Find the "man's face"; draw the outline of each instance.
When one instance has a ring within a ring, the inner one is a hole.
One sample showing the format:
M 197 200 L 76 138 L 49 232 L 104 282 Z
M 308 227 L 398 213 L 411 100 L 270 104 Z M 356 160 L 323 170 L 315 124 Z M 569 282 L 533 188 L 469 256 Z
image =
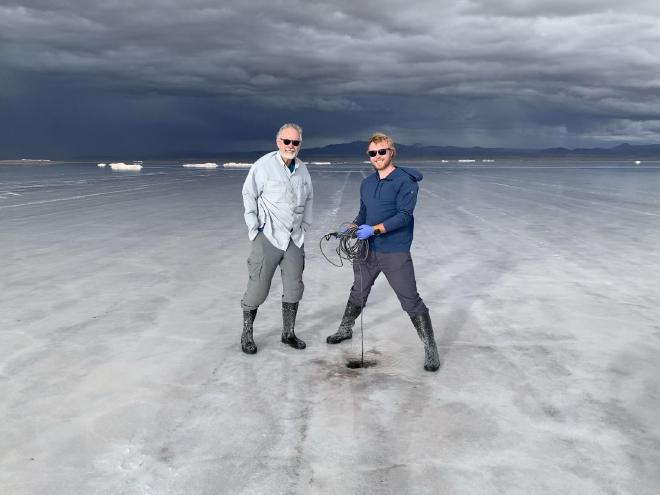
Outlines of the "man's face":
M 286 160 L 291 160 L 295 158 L 300 150 L 301 140 L 300 134 L 295 128 L 287 127 L 280 134 L 276 140 L 277 147 L 282 158 Z M 294 143 L 294 141 L 298 143 L 297 147 Z M 286 144 L 287 140 L 289 144 Z
M 387 140 L 378 141 L 370 143 L 368 147 L 369 158 L 372 165 L 378 172 L 388 168 L 393 160 L 394 154 L 393 150 L 389 149 Z M 379 153 L 379 150 L 383 150 L 387 150 L 384 155 Z M 375 151 L 375 156 L 371 156 Z

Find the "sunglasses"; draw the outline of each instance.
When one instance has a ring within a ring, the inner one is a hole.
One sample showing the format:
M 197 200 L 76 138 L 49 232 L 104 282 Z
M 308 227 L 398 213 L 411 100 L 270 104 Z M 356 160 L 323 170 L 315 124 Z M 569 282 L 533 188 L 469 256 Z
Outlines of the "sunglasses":
M 288 145 L 287 146 L 291 144 L 295 147 L 299 146 L 301 141 L 300 140 L 296 140 L 286 139 L 280 138 L 284 145 Z
M 387 154 L 388 150 L 390 150 L 390 148 L 383 148 L 381 149 L 375 150 L 371 150 L 367 151 L 368 156 L 371 157 L 375 157 L 377 154 L 382 156 Z

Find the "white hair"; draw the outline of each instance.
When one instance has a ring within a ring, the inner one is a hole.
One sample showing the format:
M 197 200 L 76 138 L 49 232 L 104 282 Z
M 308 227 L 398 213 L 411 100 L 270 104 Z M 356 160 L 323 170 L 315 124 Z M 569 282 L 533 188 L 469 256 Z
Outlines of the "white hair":
M 300 140 L 302 140 L 303 132 L 302 127 L 297 124 L 293 123 L 285 123 L 285 124 L 281 126 L 276 135 L 276 138 L 279 138 L 281 134 L 284 130 L 288 128 L 292 128 L 296 130 L 299 134 L 300 138 Z

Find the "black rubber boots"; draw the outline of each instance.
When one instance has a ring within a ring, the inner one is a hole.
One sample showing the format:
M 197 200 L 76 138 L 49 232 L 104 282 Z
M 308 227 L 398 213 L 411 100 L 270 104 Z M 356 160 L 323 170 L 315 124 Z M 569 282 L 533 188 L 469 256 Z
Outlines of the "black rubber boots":
M 347 303 L 338 331 L 334 334 L 327 337 L 326 342 L 329 344 L 337 344 L 345 340 L 352 338 L 352 331 L 355 321 L 362 311 L 362 307 L 355 305 L 349 300 Z
M 255 343 L 253 339 L 253 323 L 257 313 L 257 309 L 253 310 L 243 311 L 243 330 L 241 338 L 241 345 L 243 352 L 250 354 L 254 354 L 258 351 Z
M 295 335 L 294 330 L 295 323 L 298 307 L 298 303 L 290 303 L 282 302 L 283 329 L 281 339 L 282 342 L 296 349 L 305 349 L 306 345 L 304 341 L 300 339 Z
M 410 317 L 419 337 L 423 342 L 425 350 L 425 360 L 424 369 L 428 371 L 437 371 L 440 366 L 440 362 L 429 313 L 428 311 L 422 314 Z
M 304 341 L 300 339 L 295 335 L 294 330 L 295 323 L 298 307 L 298 303 L 289 303 L 283 302 L 282 307 L 283 327 L 281 339 L 282 342 L 296 349 L 305 349 L 306 345 Z M 243 331 L 241 337 L 241 345 L 242 351 L 248 354 L 255 354 L 257 351 L 257 347 L 254 341 L 253 334 L 253 324 L 257 313 L 257 309 L 245 311 L 243 311 Z

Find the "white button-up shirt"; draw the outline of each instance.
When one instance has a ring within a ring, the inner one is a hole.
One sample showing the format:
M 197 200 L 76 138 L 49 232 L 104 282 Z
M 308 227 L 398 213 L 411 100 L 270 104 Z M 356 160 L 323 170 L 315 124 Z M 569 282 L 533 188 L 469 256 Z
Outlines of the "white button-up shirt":
M 277 248 L 285 251 L 291 239 L 300 248 L 304 242 L 304 233 L 311 226 L 312 218 L 313 189 L 310 175 L 304 162 L 296 157 L 294 170 L 291 174 L 277 150 L 263 156 L 252 165 L 243 186 L 242 193 L 245 210 L 244 214 L 250 240 L 254 240 L 260 228 L 268 240 Z

